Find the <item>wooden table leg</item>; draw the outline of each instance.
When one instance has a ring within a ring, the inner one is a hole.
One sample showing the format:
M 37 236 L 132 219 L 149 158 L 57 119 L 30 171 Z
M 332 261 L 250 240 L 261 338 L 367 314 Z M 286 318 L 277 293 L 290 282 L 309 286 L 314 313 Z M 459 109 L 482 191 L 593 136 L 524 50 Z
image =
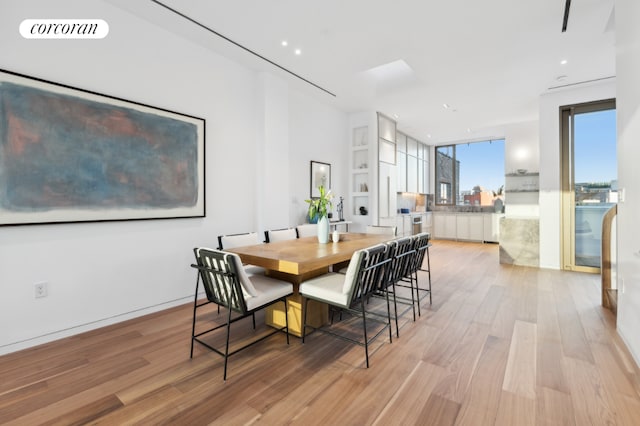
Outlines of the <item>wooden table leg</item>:
M 289 333 L 298 337 L 302 337 L 302 329 L 303 307 L 302 296 L 297 292 L 287 298 L 289 330 Z M 316 328 L 328 322 L 328 305 L 310 299 L 308 306 L 307 321 Z M 265 312 L 265 321 L 268 326 L 281 327 L 285 325 L 284 310 L 282 304 L 276 304 L 267 308 Z

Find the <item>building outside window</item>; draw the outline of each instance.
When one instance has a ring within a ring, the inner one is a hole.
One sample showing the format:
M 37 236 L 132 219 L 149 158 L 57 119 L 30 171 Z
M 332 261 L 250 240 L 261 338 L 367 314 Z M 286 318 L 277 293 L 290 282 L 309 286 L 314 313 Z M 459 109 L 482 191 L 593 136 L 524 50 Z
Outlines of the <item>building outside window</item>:
M 436 178 L 436 204 L 440 205 L 493 206 L 499 198 L 501 206 L 504 200 L 503 190 L 504 186 L 504 139 L 442 146 L 437 147 L 435 152 Z

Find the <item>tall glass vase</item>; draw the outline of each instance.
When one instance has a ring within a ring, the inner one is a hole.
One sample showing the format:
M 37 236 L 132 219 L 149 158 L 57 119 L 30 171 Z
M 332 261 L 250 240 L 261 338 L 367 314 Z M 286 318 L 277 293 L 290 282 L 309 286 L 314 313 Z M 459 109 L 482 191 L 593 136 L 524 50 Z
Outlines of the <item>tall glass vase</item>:
M 329 221 L 327 217 L 328 216 L 322 216 L 318 221 L 317 231 L 318 233 L 318 242 L 322 244 L 328 243 L 329 239 Z

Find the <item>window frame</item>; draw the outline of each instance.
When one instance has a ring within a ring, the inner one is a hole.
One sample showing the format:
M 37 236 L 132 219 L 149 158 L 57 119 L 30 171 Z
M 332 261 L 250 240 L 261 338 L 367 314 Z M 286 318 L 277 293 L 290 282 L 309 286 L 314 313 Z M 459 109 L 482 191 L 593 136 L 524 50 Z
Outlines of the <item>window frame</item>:
M 464 204 L 458 204 L 458 198 L 460 195 L 459 180 L 460 182 L 460 166 L 456 156 L 456 147 L 459 145 L 468 145 L 472 143 L 490 143 L 500 141 L 506 142 L 505 138 L 494 138 L 484 140 L 461 142 L 459 143 L 435 146 L 434 155 L 434 161 L 435 165 L 434 170 L 435 189 L 434 200 L 436 206 L 464 207 Z M 450 159 L 451 165 L 451 174 L 450 179 L 444 178 L 441 174 L 442 162 L 439 157 L 440 154 Z M 448 202 L 442 202 L 443 198 L 442 193 L 444 189 L 443 184 L 448 185 L 448 192 L 449 197 Z M 450 149 L 452 154 L 450 155 L 445 152 Z

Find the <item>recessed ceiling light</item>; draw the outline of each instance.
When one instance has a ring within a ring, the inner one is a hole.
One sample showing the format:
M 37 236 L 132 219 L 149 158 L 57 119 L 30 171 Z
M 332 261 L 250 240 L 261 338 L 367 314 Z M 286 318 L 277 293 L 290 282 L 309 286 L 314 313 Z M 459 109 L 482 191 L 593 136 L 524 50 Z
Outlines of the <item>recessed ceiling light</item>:
M 467 133 L 471 133 L 473 131 L 469 128 L 467 128 Z
M 450 107 L 450 105 L 446 103 L 443 103 L 443 107 L 446 109 L 449 109 Z
M 399 116 L 398 114 L 393 114 L 393 116 L 396 120 L 400 117 Z
M 287 40 L 283 40 L 281 43 L 282 46 L 284 47 L 288 46 L 288 44 Z
M 431 135 L 431 134 L 428 134 L 426 135 L 429 140 L 432 136 Z
M 296 54 L 294 55 L 301 55 L 301 49 L 295 49 L 294 53 Z
M 560 64 L 563 65 L 567 64 L 569 62 L 565 59 L 564 59 L 562 60 L 561 60 Z

